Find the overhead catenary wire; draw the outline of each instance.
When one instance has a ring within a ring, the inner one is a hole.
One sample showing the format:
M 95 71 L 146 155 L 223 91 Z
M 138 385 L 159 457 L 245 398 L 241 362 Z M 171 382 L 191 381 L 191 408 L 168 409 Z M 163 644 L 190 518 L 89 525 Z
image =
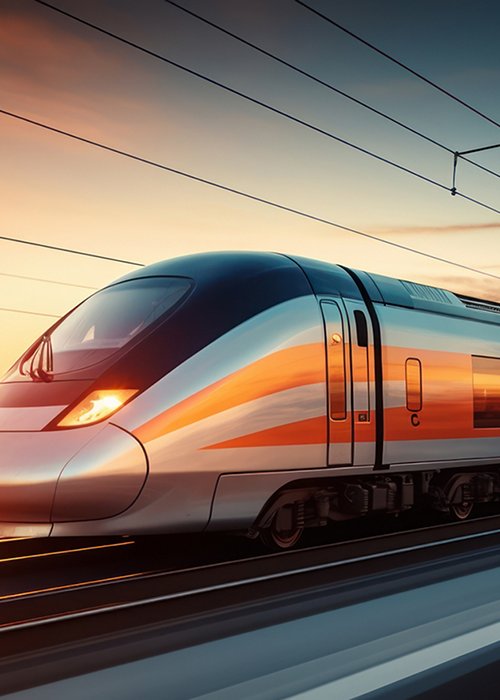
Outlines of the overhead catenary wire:
M 279 210 L 294 214 L 307 219 L 349 232 L 367 239 L 388 245 L 392 247 L 459 268 L 495 279 L 500 279 L 500 276 L 423 251 L 346 226 L 325 218 L 235 188 L 143 157 L 81 136 L 6 110 L 0 109 L 0 113 L 69 138 L 159 169 L 214 188 L 257 202 L 267 205 Z M 71 253 L 115 261 L 137 266 L 143 266 L 143 263 L 134 262 L 117 259 L 82 251 L 78 251 L 4 236 L 0 236 L 0 239 L 9 240 L 45 248 L 60 250 Z M 456 196 L 465 196 L 457 191 Z
M 493 176 L 500 178 L 500 173 L 497 172 L 483 165 L 478 163 L 467 157 L 461 155 L 461 159 L 466 162 L 485 172 L 490 174 Z
M 41 278 L 27 275 L 14 274 L 12 273 L 0 272 L 0 276 L 5 277 L 30 281 L 33 281 L 58 285 L 63 286 L 93 290 L 97 290 L 98 288 L 86 285 L 79 284 L 75 283 L 71 283 L 62 281 L 45 278 Z
M 481 202 L 478 200 L 465 194 L 458 191 L 452 193 L 472 203 L 477 204 L 483 206 Z M 492 212 L 493 211 L 498 213 L 498 210 L 492 208 Z
M 252 97 L 239 90 L 177 62 L 117 34 L 66 11 L 42 0 L 34 0 L 34 1 L 71 19 L 150 56 L 226 91 L 261 107 L 293 122 L 331 139 L 377 160 L 445 190 L 449 190 L 449 187 L 421 173 L 415 171 L 340 137 L 333 133 L 271 105 L 257 98 Z
M 60 318 L 62 314 L 58 315 L 40 312 L 26 310 L 14 308 L 4 307 L 0 307 L 0 312 L 10 312 L 30 315 L 44 317 L 56 318 Z
M 396 125 L 452 155 L 455 153 L 454 149 L 440 142 L 426 134 L 376 108 L 333 85 L 330 81 L 325 80 L 286 60 L 241 36 L 184 6 L 173 0 L 164 0 L 165 2 L 200 21 L 271 59 L 285 66 L 300 75 L 324 87 Z M 468 158 L 462 157 L 465 161 L 481 170 L 496 177 L 500 178 L 499 173 Z
M 35 0 L 33 1 L 115 40 L 200 79 L 261 107 L 290 121 L 333 140 L 377 160 L 419 179 L 451 193 L 452 189 L 447 185 L 394 161 L 373 152 L 337 135 L 256 98 L 250 96 L 217 80 L 177 62 L 102 27 L 64 10 L 44 0 Z M 476 204 L 496 213 L 500 214 L 500 210 L 490 205 L 476 201 Z
M 295 2 L 301 6 L 348 35 L 352 38 L 379 54 L 439 91 L 485 120 L 494 125 L 500 128 L 500 123 L 449 91 L 388 53 L 373 44 L 347 28 L 302 0 L 295 0 Z
M 96 253 L 44 243 L 4 235 L 0 235 L 0 240 L 42 248 L 82 256 L 114 262 L 139 267 L 144 266 L 144 263 L 137 262 Z M 24 118 L 19 115 L 15 115 L 0 109 L 0 113 L 15 117 L 49 130 L 58 132 L 62 134 L 94 145 L 99 145 L 81 137 L 62 131 L 55 129 L 43 124 Z M 109 148 L 106 150 L 114 150 Z
M 453 166 L 452 189 L 452 195 L 456 190 L 456 177 L 458 161 L 459 159 L 464 160 L 470 163 L 473 162 L 465 156 L 469 154 L 488 151 L 494 149 L 500 148 L 500 144 L 494 144 L 490 145 L 459 152 L 457 150 L 454 154 Z

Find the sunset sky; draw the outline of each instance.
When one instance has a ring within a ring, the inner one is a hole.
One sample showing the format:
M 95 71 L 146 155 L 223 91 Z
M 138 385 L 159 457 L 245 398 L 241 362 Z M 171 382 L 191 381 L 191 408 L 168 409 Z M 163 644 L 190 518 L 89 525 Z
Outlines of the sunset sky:
M 293 208 L 500 276 L 500 216 L 283 118 L 29 0 L 2 0 L 0 7 L 0 108 Z M 0 115 L 1 235 L 147 263 L 183 254 L 218 249 L 274 250 L 313 257 L 500 300 L 500 281 L 430 260 L 169 173 Z M 362 147 L 449 186 L 453 156 L 282 66 L 161 0 L 53 0 L 57 6 Z M 453 149 L 460 151 L 500 143 L 499 129 L 290 0 L 179 0 L 180 4 L 349 93 Z M 500 122 L 500 5 L 492 0 L 413 0 L 308 0 L 310 4 Z M 0 241 L 0 308 L 17 310 L 1 311 L 0 375 L 54 319 L 40 314 L 61 315 L 98 287 L 131 270 L 130 266 Z M 460 162 L 457 189 L 500 210 L 500 179 Z M 470 157 L 500 174 L 500 148 Z

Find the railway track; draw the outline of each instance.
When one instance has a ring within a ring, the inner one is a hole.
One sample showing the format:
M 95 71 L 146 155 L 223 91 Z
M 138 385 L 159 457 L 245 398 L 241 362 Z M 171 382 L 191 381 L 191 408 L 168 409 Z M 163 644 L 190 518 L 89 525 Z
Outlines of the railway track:
M 108 585 L 113 585 L 144 577 L 160 575 L 169 572 L 264 556 L 264 551 L 258 542 L 227 536 L 184 536 L 153 537 L 136 540 L 129 538 L 106 538 L 83 539 L 79 538 L 49 539 L 13 538 L 0 541 L 0 625 L 5 624 L 6 604 L 28 599 L 47 600 L 59 594 L 90 588 L 98 590 Z M 415 528 L 415 520 L 412 516 L 391 521 L 386 518 L 366 520 L 337 526 L 334 531 L 319 531 L 315 537 L 309 537 L 299 551 L 330 546 L 376 537 L 405 533 L 422 527 Z M 488 516 L 476 519 L 488 523 Z
M 0 595 L 0 634 L 18 629 L 26 629 L 50 624 L 54 622 L 121 610 L 136 608 L 217 591 L 231 590 L 258 583 L 277 581 L 311 574 L 328 575 L 328 580 L 336 582 L 343 577 L 343 570 L 375 564 L 383 568 L 394 557 L 424 555 L 431 560 L 440 556 L 440 550 L 444 547 L 470 551 L 491 549 L 491 541 L 500 541 L 500 514 L 478 518 L 469 522 L 429 526 L 422 528 L 309 547 L 282 553 L 247 556 L 241 552 L 237 558 L 221 558 L 217 549 L 205 554 L 209 561 L 193 566 L 179 567 L 179 561 L 171 560 L 169 567 L 151 568 L 135 566 L 144 562 L 134 561 L 131 571 L 109 576 L 103 575 L 80 580 L 81 572 L 76 572 L 76 581 L 8 593 Z M 25 563 L 57 557 L 78 556 L 78 565 L 82 566 L 82 557 L 90 554 L 107 557 L 107 565 L 114 564 L 109 560 L 118 551 L 128 553 L 135 545 L 133 539 L 78 547 L 71 549 L 62 547 L 56 550 L 1 558 L 0 565 Z M 494 545 L 491 551 L 497 553 Z
M 157 653 L 180 648 L 247 629 L 275 624 L 299 615 L 308 615 L 431 583 L 500 566 L 500 516 L 496 515 L 461 523 L 431 526 L 410 531 L 382 535 L 270 555 L 248 557 L 180 569 L 139 571 L 106 579 L 81 581 L 62 589 L 56 588 L 3 596 L 0 602 L 0 639 L 2 688 L 13 690 L 24 687 L 26 664 L 30 666 L 30 683 L 39 683 L 87 671 L 91 668 L 102 668 Z M 109 551 L 131 552 L 133 544 L 127 544 Z M 90 645 L 93 651 L 90 661 L 87 652 Z

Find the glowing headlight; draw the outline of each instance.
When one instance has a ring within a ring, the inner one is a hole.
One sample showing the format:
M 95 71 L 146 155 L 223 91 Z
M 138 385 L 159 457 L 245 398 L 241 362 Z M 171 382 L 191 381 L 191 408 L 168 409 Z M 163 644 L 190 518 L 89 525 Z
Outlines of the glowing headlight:
M 100 390 L 94 391 L 89 394 L 68 413 L 57 425 L 59 427 L 72 427 L 88 425 L 98 422 L 106 418 L 116 411 L 128 400 L 137 393 L 137 389 L 110 389 L 108 390 Z

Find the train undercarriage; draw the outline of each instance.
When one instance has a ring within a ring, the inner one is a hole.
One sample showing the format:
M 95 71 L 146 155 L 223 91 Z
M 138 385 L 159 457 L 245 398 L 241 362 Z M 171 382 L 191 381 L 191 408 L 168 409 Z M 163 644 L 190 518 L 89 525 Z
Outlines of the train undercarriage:
M 312 483 L 296 482 L 279 491 L 265 506 L 246 535 L 251 538 L 260 537 L 265 545 L 274 549 L 289 549 L 297 544 L 306 528 L 315 528 L 325 526 L 333 521 L 342 521 L 382 513 L 397 515 L 412 508 L 439 512 L 452 520 L 466 520 L 476 504 L 500 501 L 500 467 L 486 470 L 430 470 L 368 477 L 346 478 Z

